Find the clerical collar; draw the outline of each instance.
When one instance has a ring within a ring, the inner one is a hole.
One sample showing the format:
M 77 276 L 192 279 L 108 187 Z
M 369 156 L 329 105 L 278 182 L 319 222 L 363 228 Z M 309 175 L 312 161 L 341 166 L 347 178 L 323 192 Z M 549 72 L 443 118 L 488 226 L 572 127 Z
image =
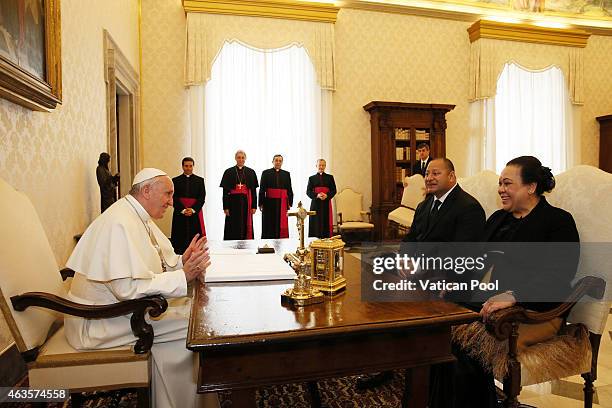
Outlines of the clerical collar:
M 127 194 L 125 197 L 135 210 L 144 223 L 148 222 L 151 218 L 147 211 L 144 208 L 138 201 L 138 200 L 131 195 Z
M 192 175 L 183 174 L 188 178 Z

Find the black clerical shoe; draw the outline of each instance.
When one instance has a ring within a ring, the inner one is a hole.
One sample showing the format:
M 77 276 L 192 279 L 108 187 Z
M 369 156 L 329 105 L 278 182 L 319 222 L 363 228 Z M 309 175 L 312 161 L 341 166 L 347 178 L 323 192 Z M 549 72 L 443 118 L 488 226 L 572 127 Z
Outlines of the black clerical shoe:
M 356 388 L 359 390 L 367 390 L 375 388 L 390 382 L 393 377 L 393 371 L 384 371 L 382 372 L 362 375 L 357 378 L 356 383 Z

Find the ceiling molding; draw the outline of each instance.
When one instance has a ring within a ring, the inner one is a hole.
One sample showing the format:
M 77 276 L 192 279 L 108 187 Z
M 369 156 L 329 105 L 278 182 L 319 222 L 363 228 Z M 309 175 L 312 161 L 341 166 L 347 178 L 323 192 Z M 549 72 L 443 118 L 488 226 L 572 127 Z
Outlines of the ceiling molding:
M 527 42 L 554 45 L 579 47 L 584 48 L 591 34 L 581 29 L 551 28 L 525 24 L 517 24 L 483 20 L 479 20 L 467 29 L 471 43 L 481 38 L 497 39 L 502 40 Z
M 183 0 L 183 7 L 186 12 L 196 12 L 218 14 L 264 17 L 298 20 L 333 23 L 336 22 L 338 11 L 341 9 L 329 3 L 319 3 L 303 1 L 282 0 Z
M 536 13 L 530 12 L 511 11 L 501 5 L 458 0 L 450 1 L 420 0 L 416 1 L 400 0 L 338 0 L 334 3 L 341 8 L 363 10 L 396 14 L 412 15 L 469 22 L 475 22 L 479 20 L 498 18 L 502 19 L 507 18 L 531 26 L 535 23 L 546 22 L 558 23 L 571 28 L 583 30 L 594 35 L 612 36 L 612 18 L 590 18 L 586 16 L 567 13 L 555 12 Z

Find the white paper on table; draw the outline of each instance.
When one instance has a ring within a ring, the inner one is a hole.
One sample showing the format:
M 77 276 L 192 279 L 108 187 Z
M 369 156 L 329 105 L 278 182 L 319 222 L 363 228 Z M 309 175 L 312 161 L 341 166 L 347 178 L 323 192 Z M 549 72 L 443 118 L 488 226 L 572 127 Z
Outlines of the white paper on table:
M 279 254 L 250 254 L 211 254 L 211 264 L 207 269 L 205 277 L 205 282 L 228 282 L 251 281 L 274 280 L 290 280 L 294 279 L 296 275 L 294 271 L 283 259 Z
M 225 248 L 210 248 L 208 252 L 212 255 L 236 255 L 253 254 L 255 250 L 251 249 L 245 249 Z

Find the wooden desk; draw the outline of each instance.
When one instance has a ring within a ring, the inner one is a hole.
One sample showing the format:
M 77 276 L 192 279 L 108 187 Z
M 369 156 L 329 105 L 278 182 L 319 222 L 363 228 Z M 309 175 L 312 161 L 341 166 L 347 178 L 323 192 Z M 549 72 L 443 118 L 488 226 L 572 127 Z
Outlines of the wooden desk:
M 328 377 L 335 377 L 412 367 L 407 386 L 413 393 L 404 397 L 404 406 L 409 398 L 411 407 L 425 407 L 427 403 L 429 372 L 429 365 L 452 361 L 451 346 L 451 326 L 473 321 L 478 318 L 477 314 L 462 307 L 446 302 L 393 302 L 369 303 L 361 302 L 360 273 L 360 261 L 346 253 L 345 260 L 347 291 L 323 303 L 294 310 L 282 306 L 280 294 L 293 284 L 287 281 L 255 282 L 196 285 L 187 340 L 187 348 L 199 353 L 200 365 L 198 388 L 199 393 L 233 390 L 232 399 L 238 407 L 255 406 L 255 388 L 268 385 L 310 381 Z M 276 248 L 287 252 L 295 249 L 295 243 L 275 242 Z M 232 242 L 228 246 L 257 248 L 258 242 Z

